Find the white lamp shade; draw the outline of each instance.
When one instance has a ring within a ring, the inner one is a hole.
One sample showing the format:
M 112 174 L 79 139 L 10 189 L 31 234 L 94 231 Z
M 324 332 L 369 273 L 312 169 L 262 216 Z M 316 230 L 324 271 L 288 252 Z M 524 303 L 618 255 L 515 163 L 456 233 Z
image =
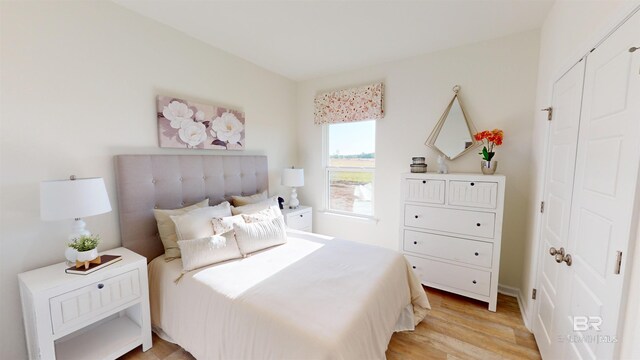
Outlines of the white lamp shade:
M 282 171 L 282 185 L 290 187 L 299 187 L 304 186 L 304 169 L 287 168 Z
M 112 210 L 104 182 L 103 178 L 84 178 L 86 179 L 67 180 L 45 181 L 41 182 L 40 187 L 40 203 L 41 219 L 49 221 L 81 218 L 100 214 L 108 212 Z

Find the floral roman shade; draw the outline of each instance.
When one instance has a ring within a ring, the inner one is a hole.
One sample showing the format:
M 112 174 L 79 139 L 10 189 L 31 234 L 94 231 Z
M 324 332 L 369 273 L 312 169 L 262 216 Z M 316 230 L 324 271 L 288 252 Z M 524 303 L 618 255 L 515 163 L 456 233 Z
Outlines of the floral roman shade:
M 314 100 L 315 109 L 314 114 L 314 124 L 328 124 L 378 119 L 382 119 L 384 115 L 383 102 L 383 83 L 376 83 L 365 86 L 323 93 L 316 96 Z

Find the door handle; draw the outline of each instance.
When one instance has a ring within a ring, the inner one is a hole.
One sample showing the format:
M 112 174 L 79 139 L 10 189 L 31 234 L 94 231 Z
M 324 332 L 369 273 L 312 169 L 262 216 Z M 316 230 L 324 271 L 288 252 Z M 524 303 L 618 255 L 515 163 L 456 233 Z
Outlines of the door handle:
M 572 264 L 572 256 L 570 254 L 566 254 L 563 258 L 563 260 L 566 264 L 567 266 L 571 266 Z
M 559 250 L 554 247 L 549 248 L 549 254 L 553 256 L 554 256 L 556 262 L 559 263 L 565 262 L 567 266 L 571 266 L 572 264 L 572 256 L 569 254 L 565 254 L 565 250 L 562 246 Z

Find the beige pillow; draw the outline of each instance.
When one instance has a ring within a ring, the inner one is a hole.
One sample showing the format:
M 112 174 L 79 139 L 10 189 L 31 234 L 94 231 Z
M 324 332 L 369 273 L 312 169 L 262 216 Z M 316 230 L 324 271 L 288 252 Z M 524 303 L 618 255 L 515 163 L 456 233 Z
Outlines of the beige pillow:
M 183 215 L 171 216 L 171 218 L 175 225 L 177 237 L 177 240 L 182 240 L 199 239 L 212 236 L 214 233 L 211 220 L 216 217 L 231 216 L 230 203 L 226 201 L 218 205 L 195 209 Z
M 282 215 L 280 211 L 277 211 L 272 207 L 252 214 L 244 214 L 238 215 L 242 217 L 245 223 L 254 223 L 258 222 L 271 220 L 274 218 Z
M 254 223 L 248 223 L 244 224 L 240 223 L 233 225 L 236 239 L 241 252 L 244 255 L 285 243 L 287 240 L 286 229 L 283 216 L 279 216 L 271 220 Z
M 244 223 L 245 221 L 242 215 L 236 215 L 234 216 L 220 217 L 212 218 L 211 222 L 213 229 L 215 235 L 220 235 L 233 230 L 233 223 Z
M 189 271 L 206 266 L 242 257 L 235 238 L 232 233 L 227 233 L 230 235 L 216 235 L 199 239 L 189 240 L 181 240 L 177 242 L 182 254 L 182 259 L 183 271 Z
M 207 207 L 209 204 L 209 199 L 205 199 L 205 200 L 184 208 L 179 209 L 167 210 L 153 209 L 154 215 L 157 222 L 158 232 L 165 249 L 165 260 L 168 261 L 180 257 L 180 252 L 177 243 L 177 237 L 174 223 L 169 216 L 181 215 L 198 208 Z
M 248 196 L 232 196 L 233 207 L 234 205 L 235 207 L 242 206 L 259 202 L 263 201 L 268 199 L 268 195 L 266 190 L 263 192 Z
M 266 209 L 275 207 L 279 213 L 281 213 L 278 204 L 277 197 L 274 197 L 255 203 L 237 207 L 231 207 L 232 215 L 247 214 L 252 214 Z

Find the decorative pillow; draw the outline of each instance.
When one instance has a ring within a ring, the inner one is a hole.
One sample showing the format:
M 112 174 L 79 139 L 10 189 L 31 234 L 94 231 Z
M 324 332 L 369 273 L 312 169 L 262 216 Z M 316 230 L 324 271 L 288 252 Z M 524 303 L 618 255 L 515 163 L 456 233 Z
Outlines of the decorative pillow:
M 247 214 L 252 214 L 260 211 L 266 209 L 274 207 L 278 209 L 276 210 L 281 214 L 278 204 L 277 197 L 273 197 L 266 200 L 255 203 L 237 207 L 231 207 L 232 215 Z
M 219 217 L 213 218 L 211 221 L 213 229 L 215 235 L 220 235 L 228 232 L 233 230 L 233 223 L 246 223 L 242 215 L 234 215 L 236 216 Z
M 158 232 L 165 249 L 165 260 L 168 261 L 180 257 L 180 252 L 176 242 L 177 238 L 175 226 L 170 216 L 181 215 L 196 209 L 206 207 L 209 205 L 209 198 L 190 206 L 181 209 L 165 210 L 155 209 L 153 210 L 155 218 L 157 222 Z
M 245 223 L 254 223 L 263 221 L 267 221 L 282 215 L 281 212 L 277 211 L 272 207 L 252 214 L 242 214 L 240 215 L 243 219 Z
M 232 202 L 234 207 L 242 206 L 259 202 L 263 201 L 268 199 L 268 195 L 266 190 L 263 192 L 248 196 L 232 196 Z
M 284 219 L 281 215 L 271 220 L 254 223 L 238 224 L 233 224 L 236 239 L 241 252 L 244 255 L 249 254 L 264 249 L 278 245 L 283 244 L 287 241 L 286 230 Z
M 202 267 L 225 261 L 242 257 L 235 238 L 232 233 L 227 233 L 230 235 L 216 235 L 199 239 L 191 240 L 181 240 L 177 242 L 182 254 L 183 271 L 190 271 Z
M 214 235 L 213 226 L 212 228 L 211 220 L 216 217 L 223 217 L 231 215 L 230 207 L 230 203 L 226 201 L 217 205 L 193 210 L 183 215 L 171 216 L 171 218 L 175 225 L 177 237 L 178 240 L 200 239 Z

